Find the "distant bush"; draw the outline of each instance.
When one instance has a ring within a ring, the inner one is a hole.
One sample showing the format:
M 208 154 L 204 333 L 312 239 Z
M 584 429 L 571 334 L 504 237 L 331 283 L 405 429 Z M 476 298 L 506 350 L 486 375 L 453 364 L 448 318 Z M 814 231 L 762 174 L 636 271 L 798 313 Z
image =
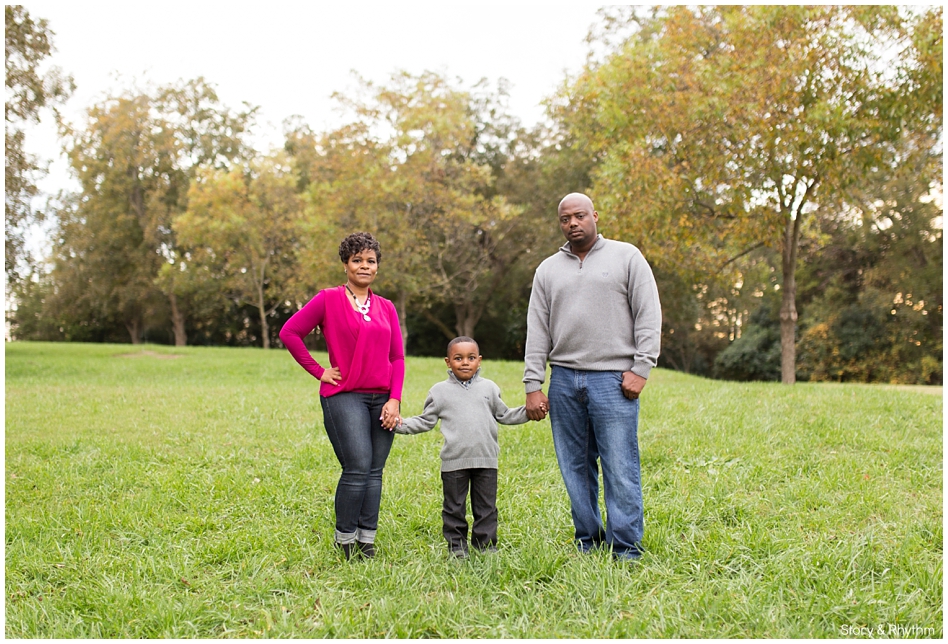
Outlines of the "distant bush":
M 799 368 L 807 379 L 817 381 L 862 382 L 884 382 L 906 384 L 941 384 L 943 380 L 942 344 L 940 336 L 941 305 L 930 305 L 923 300 L 911 300 L 901 293 L 893 297 L 875 290 L 868 290 L 856 301 L 841 307 L 831 291 L 814 304 L 813 323 L 803 333 L 798 344 Z
M 751 314 L 748 325 L 740 337 L 717 355 L 714 362 L 714 377 L 728 380 L 749 381 L 770 381 L 781 380 L 781 353 L 779 320 L 771 306 L 764 305 Z

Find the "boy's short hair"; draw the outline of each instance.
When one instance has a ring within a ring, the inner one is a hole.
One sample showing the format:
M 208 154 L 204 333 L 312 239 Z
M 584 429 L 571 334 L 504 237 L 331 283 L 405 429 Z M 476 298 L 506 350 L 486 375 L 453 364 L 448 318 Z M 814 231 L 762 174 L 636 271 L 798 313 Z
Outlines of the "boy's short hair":
M 467 336 L 460 336 L 453 339 L 448 343 L 446 353 L 448 355 L 450 355 L 451 348 L 455 345 L 461 343 L 473 343 L 478 349 L 479 354 L 479 346 L 477 342 L 472 338 Z

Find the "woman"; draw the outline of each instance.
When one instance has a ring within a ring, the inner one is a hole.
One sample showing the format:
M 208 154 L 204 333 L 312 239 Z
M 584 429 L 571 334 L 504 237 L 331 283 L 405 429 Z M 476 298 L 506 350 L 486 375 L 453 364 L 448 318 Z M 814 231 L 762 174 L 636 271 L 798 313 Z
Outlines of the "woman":
M 335 541 L 348 559 L 357 553 L 365 557 L 373 557 L 381 495 L 383 469 L 393 441 L 393 429 L 398 425 L 405 366 L 402 338 L 396 310 L 393 303 L 372 293 L 370 286 L 376 277 L 381 256 L 380 245 L 370 233 L 360 232 L 349 235 L 340 244 L 339 255 L 344 265 L 347 279 L 344 285 L 322 290 L 284 325 L 280 333 L 281 340 L 300 365 L 320 381 L 320 397 L 326 430 L 342 470 L 335 494 Z M 311 357 L 302 340 L 319 325 L 327 343 L 330 367 L 325 369 Z

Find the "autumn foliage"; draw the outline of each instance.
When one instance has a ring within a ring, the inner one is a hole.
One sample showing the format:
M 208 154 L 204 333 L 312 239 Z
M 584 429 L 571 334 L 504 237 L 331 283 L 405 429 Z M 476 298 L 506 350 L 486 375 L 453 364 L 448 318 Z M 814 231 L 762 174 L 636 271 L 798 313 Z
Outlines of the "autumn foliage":
M 607 10 L 590 36 L 592 54 L 582 71 L 549 98 L 549 122 L 526 129 L 508 112 L 506 83 L 468 85 L 441 74 L 396 72 L 381 84 L 357 78 L 356 90 L 336 97 L 345 116 L 340 127 L 316 133 L 299 116 L 286 119 L 283 149 L 260 152 L 247 145 L 255 110 L 230 110 L 204 78 L 162 87 L 130 89 L 90 107 L 85 122 L 64 125 L 66 149 L 82 190 L 62 202 L 51 258 L 16 287 L 11 331 L 18 338 L 272 346 L 283 321 L 320 289 L 340 283 L 337 241 L 356 229 L 377 234 L 385 251 L 376 288 L 396 303 L 410 352 L 438 352 L 446 337 L 474 335 L 490 357 L 521 358 L 531 273 L 561 242 L 553 220 L 558 199 L 572 190 L 590 193 L 600 215 L 600 232 L 639 245 L 656 271 L 664 309 L 662 366 L 724 379 L 845 380 L 938 383 L 942 378 L 941 176 L 942 90 L 941 9 L 819 6 L 680 6 L 650 9 L 621 7 Z

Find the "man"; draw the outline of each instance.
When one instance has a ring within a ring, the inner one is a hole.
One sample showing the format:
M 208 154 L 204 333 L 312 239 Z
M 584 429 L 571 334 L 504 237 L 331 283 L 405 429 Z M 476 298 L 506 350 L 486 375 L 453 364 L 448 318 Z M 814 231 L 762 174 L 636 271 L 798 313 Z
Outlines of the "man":
M 630 244 L 604 238 L 597 231 L 598 214 L 588 196 L 574 192 L 563 198 L 558 207 L 559 224 L 567 241 L 556 254 L 543 261 L 536 271 L 529 305 L 524 378 L 528 418 L 539 421 L 549 410 L 556 456 L 569 496 L 577 543 L 583 553 L 604 544 L 617 559 L 629 560 L 639 558 L 644 527 L 637 431 L 639 398 L 660 351 L 661 307 L 653 273 L 640 251 Z M 598 460 L 602 467 L 607 520 L 605 530 L 598 504 Z M 552 367 L 548 398 L 541 391 L 548 359 Z

